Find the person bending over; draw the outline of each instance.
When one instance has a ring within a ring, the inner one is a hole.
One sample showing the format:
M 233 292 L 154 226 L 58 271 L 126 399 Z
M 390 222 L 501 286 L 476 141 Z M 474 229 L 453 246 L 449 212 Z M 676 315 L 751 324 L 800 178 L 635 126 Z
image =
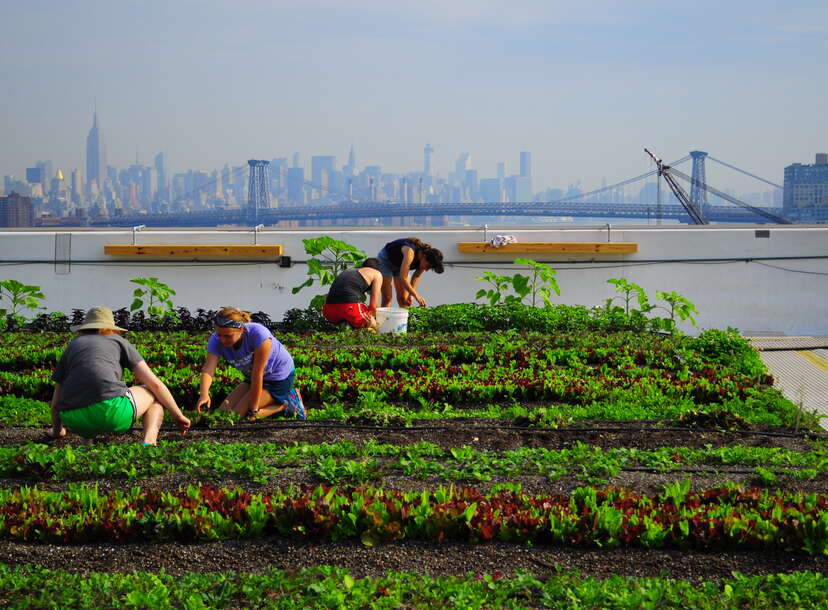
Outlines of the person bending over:
M 144 445 L 155 445 L 165 410 L 169 412 L 182 434 L 186 434 L 192 422 L 182 413 L 165 384 L 158 379 L 133 345 L 119 334 L 127 330 L 115 325 L 112 311 L 105 307 L 93 307 L 86 314 L 82 324 L 71 328 L 78 336 L 71 341 L 63 353 L 52 376 L 56 384 L 51 398 L 52 429 L 46 434 L 52 438 L 64 436 L 67 430 L 91 438 L 103 433 L 113 432 L 121 434 L 129 432 L 136 420 L 141 418 L 144 434 Z M 140 384 L 128 388 L 122 379 L 124 367 L 132 370 L 135 378 Z
M 408 237 L 395 240 L 387 243 L 379 253 L 380 269 L 383 275 L 382 294 L 382 306 L 387 307 L 391 305 L 392 295 L 392 283 L 397 296 L 397 301 L 400 307 L 410 307 L 415 300 L 421 306 L 425 307 L 428 302 L 416 291 L 421 275 L 428 270 L 432 270 L 436 273 L 442 274 L 444 270 L 443 263 L 443 255 L 441 251 L 414 237 Z M 412 271 L 410 279 L 407 274 Z
M 382 273 L 379 271 L 380 265 L 378 258 L 368 258 L 362 264 L 360 268 L 347 269 L 336 277 L 330 287 L 322 313 L 327 320 L 335 324 L 346 322 L 353 328 L 371 328 L 376 329 L 376 310 L 379 304 L 383 279 Z M 368 307 L 364 303 L 365 294 L 370 291 Z
M 264 325 L 252 322 L 249 313 L 230 307 L 224 307 L 213 318 L 214 330 L 208 341 L 206 361 L 201 370 L 200 393 L 196 406 L 198 412 L 211 406 L 209 391 L 219 359 L 222 358 L 245 375 L 245 380 L 236 387 L 218 407 L 223 410 L 231 410 L 240 415 L 253 419 L 266 417 L 280 412 L 289 416 L 294 415 L 299 419 L 305 420 L 305 411 L 300 392 L 293 386 L 295 374 L 293 359 L 287 350 Z

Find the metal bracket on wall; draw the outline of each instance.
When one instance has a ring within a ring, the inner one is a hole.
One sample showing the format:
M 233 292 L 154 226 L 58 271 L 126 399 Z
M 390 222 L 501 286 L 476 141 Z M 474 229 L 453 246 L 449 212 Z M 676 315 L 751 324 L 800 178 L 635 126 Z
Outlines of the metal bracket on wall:
M 253 243 L 254 245 L 258 245 L 258 235 L 261 230 L 264 229 L 265 224 L 259 224 L 255 226 L 254 226 L 252 230 L 254 235 L 254 239 Z
M 55 274 L 63 275 L 71 273 L 71 233 L 55 233 L 55 249 L 54 253 L 55 269 L 54 267 Z
M 132 244 L 136 246 L 136 234 L 140 231 L 146 228 L 146 225 L 141 224 L 143 225 L 139 225 L 132 227 Z

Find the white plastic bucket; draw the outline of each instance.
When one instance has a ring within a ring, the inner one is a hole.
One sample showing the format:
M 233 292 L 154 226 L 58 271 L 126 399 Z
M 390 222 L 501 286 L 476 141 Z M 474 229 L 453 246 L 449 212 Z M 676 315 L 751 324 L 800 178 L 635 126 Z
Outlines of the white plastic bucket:
M 403 308 L 381 307 L 376 309 L 376 317 L 379 327 L 377 332 L 381 334 L 398 333 L 403 333 L 407 332 L 407 326 L 409 313 L 407 309 Z

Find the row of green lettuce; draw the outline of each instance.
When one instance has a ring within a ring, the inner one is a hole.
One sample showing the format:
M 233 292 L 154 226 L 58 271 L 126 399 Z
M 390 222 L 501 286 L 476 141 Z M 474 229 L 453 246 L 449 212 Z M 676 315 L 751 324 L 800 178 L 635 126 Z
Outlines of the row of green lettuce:
M 801 412 L 788 401 L 780 397 L 770 401 L 729 401 L 719 405 L 698 405 L 689 399 L 666 402 L 658 402 L 634 393 L 619 396 L 611 403 L 597 402 L 585 405 L 550 404 L 546 405 L 522 405 L 516 401 L 510 405 L 489 404 L 478 408 L 456 407 L 448 403 L 428 402 L 414 408 L 390 405 L 382 398 L 366 391 L 353 402 L 337 401 L 316 405 L 308 411 L 308 420 L 316 422 L 334 421 L 351 426 L 408 428 L 425 421 L 440 421 L 453 418 L 479 418 L 504 420 L 505 425 L 558 428 L 603 420 L 626 421 L 654 420 L 690 429 L 704 430 L 713 429 L 733 430 L 748 429 L 757 426 L 794 426 L 798 423 L 802 429 L 817 428 L 817 416 Z M 44 401 L 0 395 L 0 427 L 39 428 L 50 424 L 49 404 Z M 215 410 L 199 414 L 189 413 L 194 423 L 190 436 L 195 438 L 201 429 L 217 429 L 248 425 L 246 421 L 231 412 Z M 278 415 L 268 422 L 280 422 Z M 193 407 L 182 403 L 185 409 Z
M 511 333 L 496 335 L 413 336 L 414 345 L 399 345 L 399 338 L 381 339 L 363 335 L 366 344 L 342 343 L 318 336 L 303 338 L 290 347 L 297 366 L 297 384 L 311 410 L 311 418 L 347 420 L 352 423 L 401 424 L 423 418 L 468 417 L 516 418 L 540 426 L 560 426 L 579 419 L 677 419 L 715 412 L 728 428 L 744 424 L 813 426 L 816 421 L 772 387 L 764 365 L 745 340 L 732 331 L 709 331 L 695 338 L 630 333 L 547 335 Z M 0 359 L 0 392 L 6 396 L 45 402 L 52 392 L 51 369 L 68 337 L 16 334 Z M 172 335 L 138 334 L 131 338 L 185 410 L 196 403 L 200 363 L 204 357 L 203 338 L 182 334 Z M 26 412 L 40 411 L 31 417 L 42 423 L 43 412 L 36 404 L 13 401 L 0 411 L 4 425 L 25 425 Z M 242 379 L 237 370 L 226 368 L 218 370 L 212 388 L 215 405 Z
M 427 402 L 413 408 L 389 405 L 383 397 L 366 391 L 352 402 L 333 401 L 315 405 L 308 410 L 308 420 L 320 422 L 334 420 L 343 424 L 379 427 L 410 427 L 424 421 L 439 421 L 454 418 L 482 418 L 503 420 L 506 424 L 547 428 L 558 428 L 601 420 L 627 421 L 654 420 L 691 429 L 749 429 L 756 426 L 794 426 L 798 423 L 802 429 L 818 428 L 817 415 L 801 412 L 783 397 L 771 396 L 766 400 L 733 400 L 720 404 L 698 406 L 692 399 L 668 401 L 654 399 L 636 392 L 620 393 L 611 401 L 580 405 L 558 404 L 522 404 L 516 401 L 509 405 L 490 404 L 475 408 L 455 406 L 445 402 Z M 48 402 L 12 396 L 0 396 L 0 426 L 34 428 L 50 425 L 50 414 Z M 249 424 L 231 412 L 214 410 L 197 414 L 190 412 L 195 425 L 191 434 L 197 435 L 199 429 L 230 427 Z M 192 408 L 192 404 L 179 403 L 186 409 Z M 280 422 L 278 415 L 268 422 Z
M 162 442 L 153 452 L 137 444 L 115 444 L 53 447 L 37 444 L 0 448 L 0 476 L 30 480 L 77 481 L 101 478 L 135 480 L 175 473 L 199 480 L 232 476 L 262 484 L 279 477 L 292 468 L 301 468 L 321 482 L 329 484 L 360 484 L 392 476 L 403 476 L 421 479 L 476 483 L 504 477 L 535 476 L 553 480 L 569 477 L 592 484 L 603 484 L 623 470 L 646 469 L 661 473 L 696 471 L 711 473 L 741 470 L 755 475 L 756 484 L 775 485 L 778 476 L 806 481 L 825 476 L 828 471 L 828 458 L 824 442 L 810 442 L 803 453 L 779 448 L 742 446 L 666 447 L 649 450 L 626 448 L 605 449 L 578 442 L 571 447 L 559 450 L 523 447 L 500 452 L 480 450 L 467 446 L 444 449 L 426 441 L 400 446 L 369 441 L 357 444 L 348 441 L 314 444 L 295 442 L 288 446 L 269 443 Z
M 509 354 L 521 349 L 536 352 L 554 350 L 606 350 L 626 348 L 625 356 L 644 357 L 643 363 L 670 366 L 688 357 L 695 357 L 749 376 L 758 376 L 765 371 L 765 367 L 746 339 L 733 329 L 722 330 L 710 329 L 703 331 L 696 337 L 663 335 L 650 333 L 573 331 L 552 333 L 511 329 L 493 334 L 485 332 L 438 332 L 376 335 L 359 333 L 296 335 L 277 335 L 281 342 L 286 345 L 301 366 L 321 363 L 317 351 L 350 352 L 351 359 L 363 349 L 372 352 L 363 359 L 352 360 L 351 365 L 358 367 L 383 365 L 396 358 L 406 358 L 395 352 L 384 353 L 383 348 L 424 351 L 425 356 L 438 356 L 453 362 L 485 362 L 504 353 Z M 74 335 L 67 333 L 6 333 L 4 337 L 4 349 L 0 357 L 0 371 L 10 371 L 55 365 L 61 353 Z M 127 335 L 149 363 L 160 364 L 182 363 L 199 365 L 205 357 L 208 333 L 164 332 L 134 332 Z M 592 353 L 589 357 L 596 358 L 604 355 Z
M 36 567 L 14 567 L 0 564 L 0 598 L 6 608 L 74 608 L 89 610 L 112 607 L 197 610 L 207 608 L 434 608 L 515 608 L 562 607 L 638 609 L 643 608 L 693 608 L 714 610 L 736 608 L 818 608 L 828 606 L 828 577 L 814 572 L 753 576 L 736 573 L 720 582 L 691 583 L 664 578 L 624 578 L 617 576 L 601 579 L 581 576 L 578 572 L 558 570 L 545 578 L 525 572 L 506 577 L 501 573 L 440 577 L 418 574 L 390 572 L 380 577 L 356 578 L 343 568 L 327 566 L 287 571 L 270 568 L 259 574 L 241 572 L 168 574 L 136 571 L 130 574 L 80 573 Z

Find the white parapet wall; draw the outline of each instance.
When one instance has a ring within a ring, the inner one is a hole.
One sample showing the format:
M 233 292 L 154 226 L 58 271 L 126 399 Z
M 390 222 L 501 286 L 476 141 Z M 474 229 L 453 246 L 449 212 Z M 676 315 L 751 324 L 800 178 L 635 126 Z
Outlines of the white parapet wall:
M 425 273 L 419 289 L 430 305 L 475 301 L 475 292 L 489 285 L 475 278 L 487 270 L 510 276 L 522 269 L 512 263 L 519 255 L 550 264 L 556 271 L 561 293 L 556 302 L 596 306 L 617 295 L 607 279 L 623 277 L 643 287 L 655 302 L 655 291 L 677 292 L 696 305 L 698 329 L 734 327 L 746 333 L 762 333 L 828 335 L 828 226 L 784 226 L 754 225 L 700 227 L 636 227 L 630 226 L 539 229 L 507 228 L 469 229 L 370 229 L 216 230 L 151 229 L 139 230 L 5 230 L 0 233 L 0 279 L 14 279 L 43 289 L 45 310 L 65 312 L 101 304 L 112 308 L 129 307 L 135 286 L 129 279 L 154 276 L 175 290 L 174 304 L 194 310 L 232 305 L 250 311 L 263 311 L 278 321 L 289 308 L 306 307 L 311 297 L 323 291 L 314 286 L 293 294 L 292 289 L 307 279 L 307 258 L 302 239 L 325 235 L 350 243 L 374 257 L 387 241 L 413 234 L 443 251 L 446 265 L 445 274 Z M 281 260 L 189 260 L 185 258 L 145 260 L 104 254 L 106 244 L 222 245 L 280 244 L 291 266 L 281 266 Z M 629 242 L 637 244 L 637 252 L 629 254 L 507 253 L 503 252 L 461 253 L 457 243 L 489 240 L 497 234 L 512 234 L 518 242 Z

